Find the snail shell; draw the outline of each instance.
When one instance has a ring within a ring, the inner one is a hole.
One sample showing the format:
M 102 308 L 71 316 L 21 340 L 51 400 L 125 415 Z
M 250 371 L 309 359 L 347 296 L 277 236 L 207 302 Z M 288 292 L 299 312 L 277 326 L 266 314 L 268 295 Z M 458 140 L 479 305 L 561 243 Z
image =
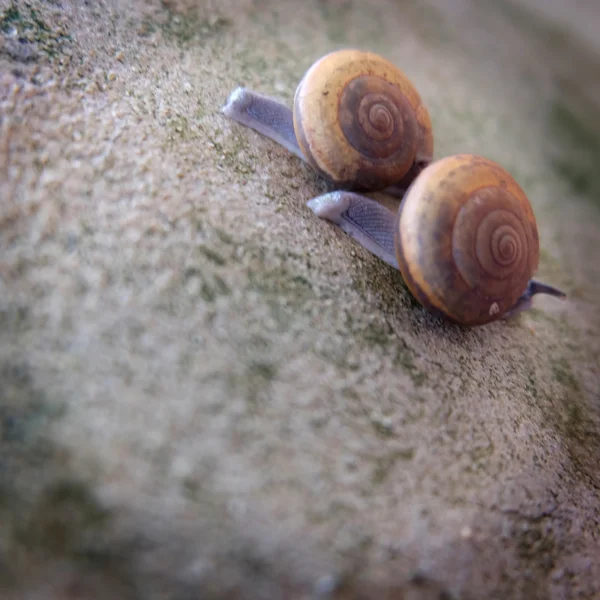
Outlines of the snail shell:
M 308 162 L 322 175 L 331 181 L 339 188 L 370 190 L 379 190 L 399 182 L 410 170 L 415 176 L 420 169 L 415 163 L 430 164 L 433 154 L 433 137 L 430 116 L 418 92 L 403 72 L 390 62 L 375 54 L 356 50 L 341 50 L 326 55 L 312 65 L 301 81 L 295 93 L 293 116 L 297 141 Z
M 478 156 L 464 154 L 443 158 L 424 169 L 408 190 L 398 212 L 395 230 L 396 256 L 404 279 L 413 295 L 426 307 L 445 316 L 452 321 L 466 325 L 484 324 L 499 318 L 516 303 L 537 268 L 539 259 L 539 241 L 535 217 L 526 195 L 509 173 L 494 162 Z

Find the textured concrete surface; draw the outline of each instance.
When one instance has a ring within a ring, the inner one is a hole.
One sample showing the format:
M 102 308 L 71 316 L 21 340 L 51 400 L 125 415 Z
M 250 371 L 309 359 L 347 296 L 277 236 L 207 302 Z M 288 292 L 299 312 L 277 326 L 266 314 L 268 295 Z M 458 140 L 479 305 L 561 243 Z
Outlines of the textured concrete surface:
M 599 207 L 598 56 L 571 32 L 508 3 L 312 0 L 307 2 L 119 0 L 45 2 L 0 0 L 0 584 L 3 598 L 597 598 L 600 594 L 600 268 Z M 326 188 L 305 166 L 273 143 L 224 119 L 219 110 L 232 88 L 243 84 L 290 101 L 304 70 L 323 53 L 347 45 L 381 52 L 411 75 L 431 110 L 438 156 L 468 150 L 502 162 L 528 192 L 539 222 L 542 254 L 539 277 L 568 291 L 569 303 L 537 298 L 535 309 L 514 320 L 466 331 L 434 319 L 411 299 L 398 274 L 307 210 L 305 201 Z

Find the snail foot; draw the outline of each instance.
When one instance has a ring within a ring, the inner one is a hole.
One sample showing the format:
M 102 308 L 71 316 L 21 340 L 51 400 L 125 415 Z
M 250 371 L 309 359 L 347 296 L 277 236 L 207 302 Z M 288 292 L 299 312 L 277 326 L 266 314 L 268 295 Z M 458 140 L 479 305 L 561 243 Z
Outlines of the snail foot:
M 356 193 L 344 191 L 335 191 L 310 199 L 306 205 L 320 218 L 334 223 L 371 253 L 387 263 L 397 269 L 398 265 L 395 253 L 394 234 L 395 214 L 391 211 L 374 200 Z
M 239 87 L 232 91 L 221 111 L 227 117 L 253 130 L 278 143 L 292 153 L 304 160 L 302 153 L 298 145 L 294 131 L 293 116 L 291 109 L 278 100 L 252 91 L 247 88 Z

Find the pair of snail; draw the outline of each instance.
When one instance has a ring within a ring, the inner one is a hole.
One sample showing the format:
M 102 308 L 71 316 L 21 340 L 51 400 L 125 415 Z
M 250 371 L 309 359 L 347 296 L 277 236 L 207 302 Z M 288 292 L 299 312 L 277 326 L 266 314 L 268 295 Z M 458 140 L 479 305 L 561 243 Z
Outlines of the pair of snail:
M 319 217 L 331 221 L 381 259 L 399 269 L 410 291 L 423 306 L 453 322 L 468 326 L 481 325 L 529 308 L 536 293 L 544 293 L 565 299 L 562 291 L 533 279 L 539 260 L 539 241 L 535 217 L 528 198 L 510 174 L 499 165 L 478 155 L 460 154 L 433 161 L 433 136 L 430 115 L 415 87 L 400 69 L 375 53 L 343 49 L 324 56 L 309 68 L 296 90 L 293 110 L 276 100 L 241 87 L 233 91 L 223 109 L 224 115 L 274 140 L 302 159 L 330 182 L 335 190 L 307 201 L 309 208 Z M 360 192 L 383 191 L 402 198 L 396 213 Z

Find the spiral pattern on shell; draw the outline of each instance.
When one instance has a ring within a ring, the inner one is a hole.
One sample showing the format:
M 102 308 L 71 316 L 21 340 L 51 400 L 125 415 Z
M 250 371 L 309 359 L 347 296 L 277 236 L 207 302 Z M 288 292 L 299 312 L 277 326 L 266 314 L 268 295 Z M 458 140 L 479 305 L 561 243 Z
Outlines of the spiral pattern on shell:
M 367 76 L 359 76 L 348 83 L 344 89 L 339 104 L 339 120 L 341 128 L 348 142 L 358 151 L 365 161 L 373 162 L 386 159 L 399 165 L 412 164 L 415 155 L 418 132 L 418 126 L 414 112 L 399 89 L 379 77 Z
M 476 190 L 468 197 L 458 213 L 452 232 L 452 249 L 454 261 L 459 272 L 468 285 L 491 297 L 504 293 L 507 281 L 519 279 L 528 267 L 529 253 L 534 243 L 531 233 L 524 225 L 518 198 L 501 187 L 489 187 Z
M 387 101 L 386 97 L 375 94 L 369 94 L 361 99 L 358 109 L 358 122 L 362 130 L 367 137 L 376 141 L 382 141 L 390 138 L 393 134 L 396 127 L 397 115 L 397 109 L 395 105 Z
M 433 154 L 433 139 L 429 115 L 417 91 L 405 75 L 392 64 L 375 54 L 353 50 L 344 50 L 329 54 L 319 60 L 308 70 L 297 89 L 294 101 L 294 126 L 299 145 L 310 164 L 321 174 L 341 188 L 372 190 L 382 189 L 402 179 L 410 170 L 417 159 L 429 163 Z
M 459 155 L 441 160 L 427 168 L 406 194 L 399 212 L 396 236 L 396 250 L 400 268 L 411 291 L 424 305 L 456 322 L 468 325 L 483 324 L 498 318 L 514 305 L 536 270 L 539 258 L 539 243 L 536 223 L 530 203 L 514 179 L 498 165 L 484 158 L 471 155 Z

